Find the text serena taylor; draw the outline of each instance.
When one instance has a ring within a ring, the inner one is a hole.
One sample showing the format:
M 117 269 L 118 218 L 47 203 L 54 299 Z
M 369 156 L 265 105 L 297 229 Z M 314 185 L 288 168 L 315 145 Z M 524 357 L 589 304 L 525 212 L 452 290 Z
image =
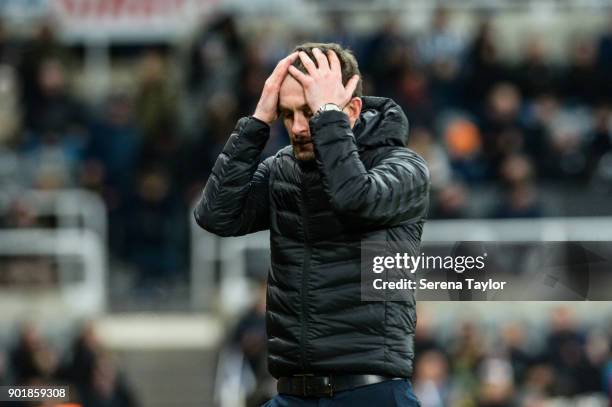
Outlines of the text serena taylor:
M 471 278 L 467 278 L 462 281 L 429 281 L 424 278 L 413 280 L 404 278 L 397 281 L 385 281 L 382 279 L 375 279 L 373 282 L 374 289 L 379 290 L 412 290 L 416 289 L 427 290 L 464 290 L 463 283 L 466 283 L 467 289 L 472 290 L 484 291 L 491 290 L 503 290 L 508 282 L 504 281 L 498 281 L 491 279 L 484 281 L 478 281 Z

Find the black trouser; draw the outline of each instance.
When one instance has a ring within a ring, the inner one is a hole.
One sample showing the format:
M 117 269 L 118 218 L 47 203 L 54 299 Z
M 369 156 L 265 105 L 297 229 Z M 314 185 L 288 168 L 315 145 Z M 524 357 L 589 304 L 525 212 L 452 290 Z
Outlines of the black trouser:
M 417 407 L 421 406 L 412 390 L 411 384 L 409 380 L 389 380 L 383 382 L 360 387 L 350 390 L 343 391 L 336 393 L 333 397 L 313 398 L 305 398 L 286 395 L 277 395 L 261 407 L 370 407 L 374 406 L 379 407 Z

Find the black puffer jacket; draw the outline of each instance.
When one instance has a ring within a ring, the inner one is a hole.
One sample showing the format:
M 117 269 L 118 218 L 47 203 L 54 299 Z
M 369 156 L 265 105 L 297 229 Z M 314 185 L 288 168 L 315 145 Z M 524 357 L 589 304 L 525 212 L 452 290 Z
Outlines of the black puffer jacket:
M 404 146 L 408 131 L 407 119 L 400 108 L 389 99 L 364 96 L 362 113 L 352 132 L 346 114 L 334 111 L 324 112 L 309 122 L 315 146 L 316 161 L 306 163 L 295 160 L 290 145 L 258 165 L 259 158 L 269 135 L 269 126 L 253 118 L 242 118 L 218 159 L 195 212 L 196 221 L 205 229 L 222 236 L 236 236 L 270 228 L 272 265 L 268 276 L 267 329 L 270 373 L 276 377 L 305 373 L 328 374 L 373 374 L 408 377 L 412 374 L 413 340 L 416 319 L 414 297 L 407 302 L 362 302 L 360 287 L 360 245 L 361 239 L 419 241 L 428 205 L 429 177 L 425 161 Z

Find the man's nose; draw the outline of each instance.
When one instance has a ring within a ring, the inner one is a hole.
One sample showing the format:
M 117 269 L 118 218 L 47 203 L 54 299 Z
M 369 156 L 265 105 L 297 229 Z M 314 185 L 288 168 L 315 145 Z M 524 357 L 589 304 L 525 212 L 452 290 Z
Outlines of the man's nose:
M 292 133 L 298 135 L 304 136 L 309 134 L 309 125 L 308 121 L 304 115 L 302 114 L 297 114 L 295 116 L 292 128 Z

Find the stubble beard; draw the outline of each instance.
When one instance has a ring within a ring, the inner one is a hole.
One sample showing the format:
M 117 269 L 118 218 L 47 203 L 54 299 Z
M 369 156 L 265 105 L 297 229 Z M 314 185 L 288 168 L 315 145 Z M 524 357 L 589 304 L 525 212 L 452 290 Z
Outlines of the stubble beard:
M 299 161 L 311 161 L 315 159 L 315 157 L 314 152 L 310 151 L 303 151 L 299 152 L 295 150 L 294 151 L 294 157 Z

